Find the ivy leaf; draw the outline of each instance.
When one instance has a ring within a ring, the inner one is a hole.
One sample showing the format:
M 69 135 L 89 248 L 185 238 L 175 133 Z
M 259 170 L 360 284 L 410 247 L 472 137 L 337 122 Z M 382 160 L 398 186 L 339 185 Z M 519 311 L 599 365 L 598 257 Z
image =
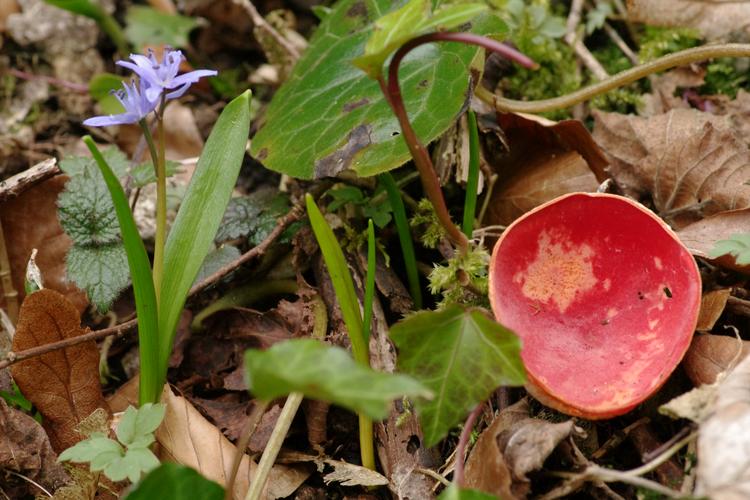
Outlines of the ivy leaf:
M 123 455 L 124 451 L 121 445 L 115 441 L 107 437 L 102 433 L 94 433 L 92 436 L 63 451 L 58 457 L 58 461 L 70 461 L 78 463 L 87 462 L 91 463 L 95 461 L 108 463 L 115 458 Z
M 168 14 L 149 7 L 136 5 L 129 8 L 126 15 L 126 24 L 125 35 L 129 42 L 138 47 L 163 44 L 173 47 L 183 48 L 189 45 L 188 34 L 200 24 L 198 19 L 175 14 Z
M 476 490 L 466 489 L 460 488 L 453 483 L 452 483 L 438 496 L 438 500 L 498 500 L 496 496 Z
M 161 404 L 146 403 L 137 409 L 130 405 L 125 411 L 116 430 L 116 434 L 119 441 L 123 444 L 129 447 L 136 442 L 142 441 L 143 437 L 150 436 L 153 442 L 153 434 L 160 424 L 165 414 L 165 406 Z
M 717 241 L 714 247 L 709 254 L 709 258 L 717 258 L 728 254 L 733 256 L 737 265 L 746 265 L 750 264 L 750 233 L 733 234 L 729 239 Z
M 489 397 L 493 390 L 502 385 L 521 385 L 525 383 L 525 373 L 520 354 L 521 347 L 520 340 L 509 330 L 489 318 L 479 309 L 466 309 L 457 305 L 452 305 L 438 311 L 424 311 L 413 314 L 392 327 L 390 335 L 399 350 L 398 366 L 401 371 L 414 377 L 430 389 L 437 396 L 430 401 L 416 400 L 416 406 L 424 432 L 425 446 L 432 446 L 445 436 L 451 428 L 460 423 L 475 406 Z
M 95 246 L 73 245 L 68 252 L 66 259 L 66 270 L 68 277 L 74 281 L 78 287 L 86 291 L 89 299 L 97 308 L 100 312 L 107 311 L 118 296 L 129 285 L 130 279 L 126 252 L 122 243 Z
M 224 496 L 224 489 L 215 482 L 205 478 L 192 468 L 173 463 L 164 463 L 152 471 L 126 496 L 124 500 L 150 500 L 154 499 L 187 500 L 199 499 L 204 500 L 221 500 Z
M 335 176 L 344 170 L 353 170 L 358 176 L 369 176 L 398 167 L 410 157 L 398 124 L 377 83 L 351 64 L 354 58 L 365 53 L 365 46 L 374 30 L 373 23 L 398 4 L 393 0 L 339 0 L 318 28 L 307 50 L 296 65 L 291 76 L 276 93 L 266 113 L 266 122 L 253 139 L 251 153 L 270 169 L 298 178 L 309 179 Z M 426 143 L 435 139 L 453 123 L 465 102 L 471 64 L 479 52 L 477 48 L 460 44 L 447 43 L 424 46 L 411 53 L 402 64 L 399 72 L 405 104 L 417 135 Z M 485 34 L 504 31 L 504 26 L 495 16 L 483 15 L 472 22 L 472 32 Z
M 310 398 L 329 402 L 369 416 L 374 419 L 386 418 L 391 402 L 395 399 L 403 396 L 416 397 L 428 397 L 432 394 L 420 383 L 408 376 L 378 372 L 355 362 L 345 350 L 310 339 L 296 339 L 277 344 L 265 351 L 250 350 L 245 353 L 245 363 L 248 386 L 255 397 L 268 401 L 293 392 L 299 392 Z

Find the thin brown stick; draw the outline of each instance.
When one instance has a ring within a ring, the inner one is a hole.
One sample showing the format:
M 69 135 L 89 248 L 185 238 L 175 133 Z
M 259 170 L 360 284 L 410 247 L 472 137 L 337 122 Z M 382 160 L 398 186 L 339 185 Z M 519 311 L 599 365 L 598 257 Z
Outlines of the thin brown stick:
M 34 165 L 28 169 L 0 182 L 0 203 L 11 197 L 17 196 L 26 190 L 40 182 L 61 173 L 55 158 L 50 158 Z
M 257 29 L 263 31 L 268 35 L 275 40 L 276 43 L 286 51 L 291 60 L 296 61 L 300 58 L 300 53 L 292 44 L 265 20 L 254 5 L 250 0 L 233 0 L 234 4 L 241 6 L 246 12 Z
M 99 340 L 112 335 L 122 335 L 137 326 L 137 318 L 113 327 L 89 332 L 83 335 L 17 352 L 8 352 L 0 361 L 0 370 L 20 361 L 45 354 L 52 351 L 68 347 L 92 340 Z M 246 262 L 263 254 L 268 248 L 283 232 L 290 225 L 301 218 L 303 213 L 300 205 L 297 205 L 285 216 L 280 219 L 272 232 L 259 244 L 246 252 L 231 263 L 224 266 L 214 273 L 192 287 L 187 295 L 194 295 L 222 278 Z
M 38 75 L 22 71 L 14 68 L 8 69 L 8 74 L 20 79 L 29 81 L 38 80 L 44 81 L 50 85 L 81 94 L 89 94 L 89 88 L 87 84 L 68 81 L 45 75 Z
M 246 425 L 237 443 L 235 456 L 232 465 L 231 471 L 225 487 L 225 500 L 232 500 L 234 497 L 233 493 L 235 480 L 243 457 L 251 438 L 261 419 L 269 405 L 268 401 L 257 400 L 253 409 L 246 422 Z M 256 481 L 258 474 L 256 469 L 253 480 Z

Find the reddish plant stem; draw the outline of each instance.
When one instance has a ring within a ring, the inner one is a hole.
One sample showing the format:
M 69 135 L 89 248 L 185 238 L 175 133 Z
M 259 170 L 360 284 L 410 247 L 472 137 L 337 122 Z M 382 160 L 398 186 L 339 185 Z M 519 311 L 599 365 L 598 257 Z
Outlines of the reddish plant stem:
M 80 83 L 72 82 L 44 75 L 38 75 L 22 71 L 14 68 L 8 69 L 8 74 L 20 79 L 29 81 L 34 80 L 41 80 L 46 82 L 51 85 L 69 90 L 81 94 L 86 94 L 90 91 L 88 85 Z
M 524 66 L 533 68 L 537 66 L 531 59 L 506 45 L 491 39 L 469 33 L 436 32 L 417 37 L 407 42 L 396 51 L 389 65 L 387 85 L 382 76 L 378 79 L 381 89 L 399 122 L 405 140 L 421 178 L 424 191 L 434 208 L 438 219 L 452 241 L 463 252 L 467 251 L 469 244 L 467 237 L 453 222 L 445 202 L 437 175 L 427 149 L 418 138 L 410 123 L 401 92 L 398 77 L 398 70 L 402 60 L 411 50 L 423 44 L 435 42 L 456 42 L 479 46 L 498 53 Z
M 466 450 L 474 425 L 478 417 L 481 413 L 485 403 L 480 403 L 468 416 L 461 433 L 459 439 L 456 449 L 456 456 L 453 477 L 453 483 L 462 489 L 464 480 L 464 466 Z

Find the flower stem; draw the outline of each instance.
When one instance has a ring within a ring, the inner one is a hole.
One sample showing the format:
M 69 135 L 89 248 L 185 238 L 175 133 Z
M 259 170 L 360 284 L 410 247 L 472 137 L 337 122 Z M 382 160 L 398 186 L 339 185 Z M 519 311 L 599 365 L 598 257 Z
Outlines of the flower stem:
M 152 273 L 158 308 L 161 282 L 163 271 L 163 256 L 165 239 L 166 221 L 166 188 L 165 169 L 162 162 L 163 156 L 163 123 L 161 118 L 157 118 L 160 149 L 158 153 L 150 128 L 144 119 L 139 121 L 139 123 L 143 131 L 145 139 L 150 151 L 157 181 L 156 224 L 154 257 Z
M 405 140 L 421 178 L 424 191 L 434 208 L 438 219 L 452 241 L 464 252 L 468 250 L 469 240 L 459 228 L 452 221 L 440 187 L 440 182 L 435 172 L 429 153 L 417 136 L 411 125 L 403 100 L 398 78 L 398 70 L 402 60 L 411 50 L 423 44 L 442 41 L 451 41 L 480 46 L 498 53 L 525 66 L 532 67 L 537 66 L 532 60 L 509 47 L 501 43 L 491 39 L 468 33 L 457 33 L 439 32 L 419 36 L 407 42 L 398 49 L 391 60 L 388 71 L 388 80 L 387 85 L 382 75 L 378 79 L 380 86 L 399 122 Z

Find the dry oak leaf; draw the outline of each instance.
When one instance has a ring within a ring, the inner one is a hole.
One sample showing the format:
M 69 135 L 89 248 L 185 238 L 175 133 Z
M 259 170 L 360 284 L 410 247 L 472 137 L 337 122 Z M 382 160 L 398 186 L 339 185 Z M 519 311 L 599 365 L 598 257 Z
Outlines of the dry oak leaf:
M 610 159 L 609 171 L 619 186 L 629 195 L 637 199 L 650 194 L 657 213 L 678 229 L 705 216 L 728 210 L 750 207 L 750 186 L 744 184 L 750 180 L 750 154 L 746 144 L 735 135 L 728 118 L 692 110 L 676 109 L 663 114 L 647 118 L 630 115 L 595 112 L 594 138 Z
M 68 478 L 61 464 L 57 463 L 57 457 L 50 445 L 48 437 L 41 425 L 30 416 L 21 411 L 8 407 L 4 399 L 0 397 L 0 469 L 10 470 L 22 475 L 40 484 L 49 491 L 53 491 L 67 482 Z M 17 487 L 9 481 L 6 485 L 0 476 L 1 490 L 11 498 L 22 498 L 27 495 L 42 494 L 28 482 L 19 480 Z
M 747 431 L 750 426 L 750 357 L 746 357 L 719 385 L 711 414 L 701 425 L 699 430 L 698 447 L 697 486 L 695 493 L 698 497 L 708 497 L 714 500 L 742 500 L 750 498 L 750 435 Z
M 163 461 L 176 462 L 193 468 L 207 478 L 224 486 L 229 476 L 237 448 L 185 398 L 173 394 L 169 388 L 165 387 L 160 401 L 166 405 L 165 418 L 155 434 L 159 447 L 159 458 Z M 287 497 L 293 494 L 310 475 L 306 467 L 275 465 L 270 472 L 264 494 L 261 498 L 268 500 Z M 248 455 L 243 455 L 233 490 L 233 498 L 238 500 L 244 498 L 257 465 Z M 137 379 L 133 379 L 121 387 L 109 400 L 113 411 L 123 411 L 126 407 L 137 403 L 138 384 Z
M 750 3 L 739 1 L 732 1 L 660 0 L 627 0 L 628 17 L 630 21 L 665 27 L 695 28 L 706 38 L 713 40 L 727 37 L 738 32 L 750 33 Z
M 554 198 L 567 193 L 594 191 L 606 177 L 605 169 L 607 160 L 581 122 L 574 120 L 567 120 L 556 123 L 539 117 L 517 114 L 503 114 L 498 117 L 498 123 L 504 134 L 508 149 L 507 153 L 490 159 L 493 170 L 497 173 L 499 181 L 494 189 L 485 221 L 487 225 L 507 225 L 524 213 Z
M 723 289 L 713 290 L 703 293 L 701 300 L 700 310 L 696 328 L 697 331 L 706 332 L 711 330 L 719 319 L 725 308 L 731 291 L 728 287 Z
M 53 448 L 58 453 L 80 441 L 83 437 L 75 429 L 79 423 L 100 407 L 109 411 L 102 394 L 99 379 L 99 352 L 94 341 L 90 341 L 54 351 L 16 363 L 11 368 L 12 376 L 26 398 L 33 403 L 44 418 L 44 427 L 48 434 Z M 16 331 L 13 341 L 13 351 L 20 351 L 81 335 L 88 331 L 80 327 L 80 316 L 75 307 L 62 294 L 50 289 L 44 289 L 27 296 L 21 307 Z
M 64 294 L 76 307 L 81 312 L 88 306 L 86 294 L 66 279 L 65 257 L 73 241 L 65 234 L 57 218 L 57 198 L 69 177 L 60 175 L 47 180 L 25 191 L 18 196 L 0 203 L 0 219 L 4 233 L 14 286 L 19 295 L 19 301 L 24 298 L 24 283 L 26 266 L 33 248 L 38 249 L 36 262 L 42 273 L 45 287 L 56 290 Z M 4 307 L 4 301 L 0 296 L 0 307 Z

